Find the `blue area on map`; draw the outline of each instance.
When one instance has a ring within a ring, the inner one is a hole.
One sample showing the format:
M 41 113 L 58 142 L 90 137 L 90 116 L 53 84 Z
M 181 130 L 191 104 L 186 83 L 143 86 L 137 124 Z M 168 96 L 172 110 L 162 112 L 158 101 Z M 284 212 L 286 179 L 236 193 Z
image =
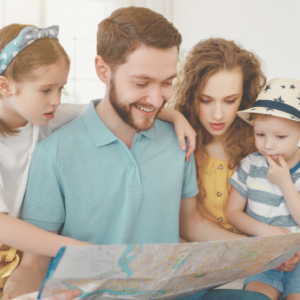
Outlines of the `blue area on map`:
M 178 268 L 185 262 L 186 258 L 185 259 L 178 262 L 173 268 L 174 269 Z
M 130 278 L 133 272 L 132 271 L 129 266 L 130 262 L 142 251 L 143 246 L 141 244 L 140 246 L 140 250 L 134 255 L 132 255 L 128 257 L 127 256 L 132 250 L 134 247 L 134 245 L 127 245 L 126 249 L 120 258 L 118 262 L 118 263 L 120 267 L 127 275 L 126 279 L 127 278 Z
M 90 293 L 85 292 L 80 289 L 80 290 L 82 294 L 77 298 L 84 298 L 84 297 L 96 295 L 104 293 L 108 293 L 118 295 L 125 295 L 146 294 L 152 293 L 155 291 L 146 291 L 130 287 L 128 287 L 124 286 L 122 291 L 121 291 L 106 289 L 101 290 Z M 119 265 L 121 269 L 125 272 L 126 272 L 127 276 L 126 278 L 130 278 L 133 272 L 132 271 L 129 267 L 130 262 L 142 251 L 143 245 L 140 245 L 140 250 L 135 254 L 128 257 L 127 257 L 129 253 L 133 250 L 134 246 L 135 245 L 127 245 L 126 249 L 120 258 L 118 262 Z M 159 297 L 163 296 L 168 291 L 166 290 L 159 290 L 154 292 L 162 294 Z M 77 287 L 75 287 L 65 282 L 61 282 L 64 284 L 70 289 L 73 289 Z M 185 261 L 183 261 L 179 263 L 181 264 Z
M 83 298 L 89 296 L 91 296 L 103 293 L 107 293 L 119 295 L 125 295 L 142 294 L 146 294 L 155 292 L 153 291 L 145 291 L 133 288 L 128 288 L 129 290 L 128 292 L 124 291 L 119 291 L 106 289 L 97 291 L 92 293 L 88 293 L 81 291 L 83 293 L 77 298 Z M 160 297 L 166 293 L 168 291 L 164 290 L 160 290 L 158 291 L 154 291 L 157 293 L 161 293 Z M 126 289 L 125 287 L 124 290 Z

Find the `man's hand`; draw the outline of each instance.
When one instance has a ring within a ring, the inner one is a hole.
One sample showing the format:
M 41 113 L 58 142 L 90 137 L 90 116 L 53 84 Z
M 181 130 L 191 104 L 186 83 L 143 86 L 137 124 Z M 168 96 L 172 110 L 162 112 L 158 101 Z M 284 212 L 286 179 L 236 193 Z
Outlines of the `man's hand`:
M 275 269 L 281 271 L 289 272 L 293 270 L 294 270 L 296 264 L 299 263 L 300 259 L 300 251 L 296 253 L 294 257 L 293 257 L 283 264 L 277 268 Z
M 265 155 L 267 160 L 269 164 L 269 168 L 266 176 L 268 180 L 275 184 L 282 190 L 281 186 L 283 186 L 289 181 L 291 181 L 290 173 L 289 168 L 282 155 L 278 155 L 278 162 L 274 161 L 269 155 Z
M 44 300 L 70 300 L 74 298 L 75 298 L 81 294 L 80 290 L 76 289 L 77 290 L 70 290 L 50 296 L 45 298 L 42 299 Z M 12 299 L 13 300 L 36 300 L 38 295 L 38 292 L 35 292 L 28 294 L 17 297 Z

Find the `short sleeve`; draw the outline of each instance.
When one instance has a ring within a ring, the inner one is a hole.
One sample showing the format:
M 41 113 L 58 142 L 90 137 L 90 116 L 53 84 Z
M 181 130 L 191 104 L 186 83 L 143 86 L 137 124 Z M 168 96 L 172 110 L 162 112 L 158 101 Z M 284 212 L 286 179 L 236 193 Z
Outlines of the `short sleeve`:
M 199 190 L 198 191 L 198 187 L 196 175 L 196 168 L 195 163 L 194 154 L 192 154 L 188 162 L 185 162 L 185 168 L 183 182 L 182 192 L 181 199 L 185 199 L 193 197 L 197 195 Z
M 52 156 L 40 145 L 38 145 L 34 152 L 30 168 L 27 187 L 21 215 L 23 220 L 47 231 L 55 231 L 60 229 L 65 220 L 64 197 L 63 186 L 59 170 L 56 162 Z
M 5 197 L 3 184 L 3 180 L 1 174 L 0 175 L 0 213 L 9 213 L 9 210 L 7 204 L 6 206 Z
M 228 182 L 237 190 L 244 199 L 248 199 L 248 191 L 246 183 L 249 175 L 251 163 L 250 156 L 246 156 L 241 162 L 239 166 L 236 171 L 229 180 Z

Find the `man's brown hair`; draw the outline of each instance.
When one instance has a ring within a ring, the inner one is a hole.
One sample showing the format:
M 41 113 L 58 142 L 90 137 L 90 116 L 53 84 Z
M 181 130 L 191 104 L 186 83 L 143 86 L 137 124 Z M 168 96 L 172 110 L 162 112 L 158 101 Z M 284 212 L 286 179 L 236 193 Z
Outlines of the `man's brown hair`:
M 148 46 L 161 49 L 166 49 L 175 46 L 179 49 L 182 39 L 181 35 L 175 27 L 163 16 L 147 8 L 130 6 L 132 7 L 121 8 L 113 12 L 111 16 L 102 21 L 98 26 L 97 39 L 97 55 L 100 55 L 113 71 L 118 66 L 125 63 L 128 55 L 142 45 Z

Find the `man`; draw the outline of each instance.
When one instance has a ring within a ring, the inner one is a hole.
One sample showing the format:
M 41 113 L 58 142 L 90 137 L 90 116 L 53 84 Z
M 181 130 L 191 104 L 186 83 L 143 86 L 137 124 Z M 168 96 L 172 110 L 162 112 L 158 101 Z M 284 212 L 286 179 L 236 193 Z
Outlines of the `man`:
M 207 220 L 203 220 L 195 210 L 195 196 L 198 192 L 193 155 L 189 162 L 185 162 L 185 154 L 177 145 L 177 139 L 172 125 L 155 119 L 161 108 L 172 97 L 172 82 L 175 77 L 178 52 L 181 41 L 181 35 L 164 17 L 148 9 L 135 7 L 121 8 L 99 24 L 97 39 L 97 56 L 95 60 L 96 71 L 100 80 L 106 84 L 107 90 L 103 100 L 92 102 L 82 117 L 61 129 L 39 144 L 33 157 L 22 215 L 23 219 L 41 228 L 80 240 L 98 244 L 159 243 L 178 242 L 180 213 L 180 233 L 189 241 L 216 239 L 220 237 L 219 229 Z M 51 259 L 25 253 L 22 263 L 12 276 L 7 284 L 7 294 L 16 296 L 39 288 Z M 244 291 L 218 290 L 195 296 L 192 299 L 267 299 L 264 295 Z M 206 236 L 207 226 L 214 227 L 213 236 Z

